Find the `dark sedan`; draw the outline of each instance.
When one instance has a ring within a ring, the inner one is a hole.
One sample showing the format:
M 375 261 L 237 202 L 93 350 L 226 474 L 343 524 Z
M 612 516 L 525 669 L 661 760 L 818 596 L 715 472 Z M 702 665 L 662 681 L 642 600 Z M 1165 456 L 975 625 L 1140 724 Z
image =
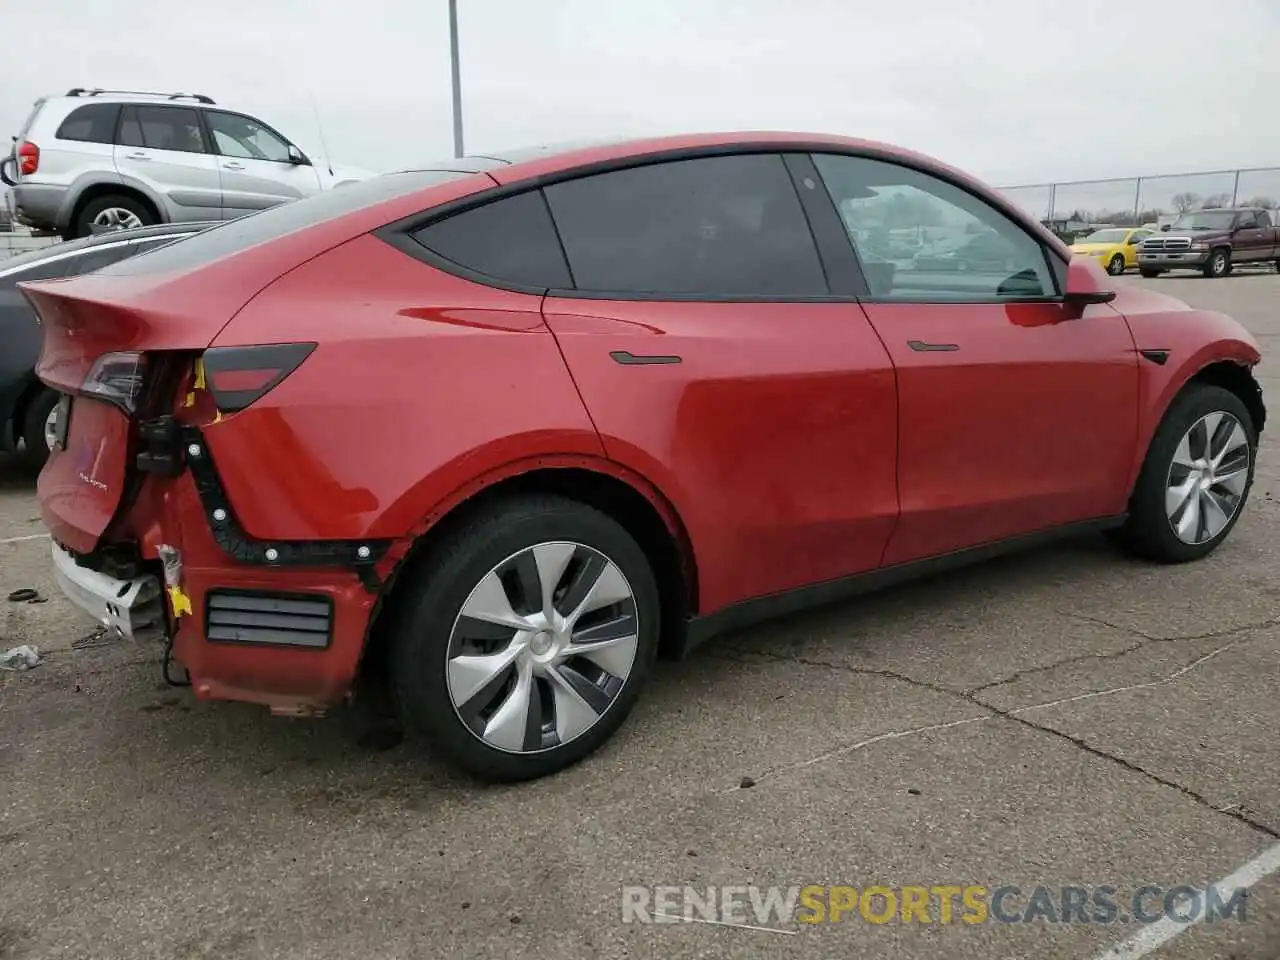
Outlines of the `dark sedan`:
M 78 240 L 56 244 L 0 261 L 0 342 L 5 346 L 0 352 L 0 451 L 17 449 L 20 442 L 33 463 L 40 466 L 47 457 L 56 425 L 59 394 L 43 385 L 33 373 L 43 341 L 37 319 L 16 285 L 20 281 L 62 278 L 80 275 L 178 240 L 207 228 L 210 224 L 167 224 L 124 231 L 102 233 Z

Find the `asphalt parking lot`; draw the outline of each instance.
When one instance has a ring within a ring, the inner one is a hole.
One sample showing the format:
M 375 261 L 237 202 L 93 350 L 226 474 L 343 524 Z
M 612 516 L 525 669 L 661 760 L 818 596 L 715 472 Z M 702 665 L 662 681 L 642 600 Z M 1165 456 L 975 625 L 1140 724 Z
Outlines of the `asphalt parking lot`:
M 1171 569 L 1130 561 L 1093 539 L 1007 559 L 720 639 L 683 664 L 665 664 L 625 729 L 595 757 L 561 775 L 519 787 L 489 788 L 451 775 L 416 745 L 396 742 L 374 710 L 357 705 L 318 722 L 275 719 L 256 707 L 203 703 L 162 683 L 157 647 L 83 642 L 93 628 L 56 593 L 29 475 L 0 459 L 0 647 L 36 644 L 46 662 L 28 673 L 0 673 L 0 958 L 375 957 L 747 957 L 1092 958 L 1137 933 L 1134 922 L 876 923 L 854 913 L 839 923 L 760 930 L 692 922 L 622 923 L 624 885 L 1020 886 L 1005 912 L 1021 913 L 1034 886 L 1115 886 L 1123 915 L 1130 890 L 1218 881 L 1280 843 L 1280 447 L 1265 433 L 1252 498 L 1231 539 L 1207 561 Z M 1269 396 L 1280 396 L 1280 276 L 1131 280 L 1237 316 L 1268 352 L 1261 370 Z M 1150 955 L 1160 957 L 1271 960 L 1280 955 L 1280 874 L 1251 888 L 1245 918 L 1195 925 Z M 21 586 L 39 589 L 47 603 L 5 603 L 2 597 Z

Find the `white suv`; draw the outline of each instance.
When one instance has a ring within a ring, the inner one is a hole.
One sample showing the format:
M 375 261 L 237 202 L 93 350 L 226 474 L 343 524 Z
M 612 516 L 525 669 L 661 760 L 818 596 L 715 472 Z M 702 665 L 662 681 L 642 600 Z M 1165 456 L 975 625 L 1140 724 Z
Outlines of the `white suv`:
M 0 178 L 9 186 L 13 218 L 39 232 L 56 233 L 68 240 L 99 231 L 159 223 L 226 220 L 372 175 L 361 170 L 335 174 L 331 166 L 316 166 L 298 147 L 257 118 L 219 107 L 208 96 L 74 88 L 64 96 L 40 98 L 14 142 L 14 152 L 0 164 Z

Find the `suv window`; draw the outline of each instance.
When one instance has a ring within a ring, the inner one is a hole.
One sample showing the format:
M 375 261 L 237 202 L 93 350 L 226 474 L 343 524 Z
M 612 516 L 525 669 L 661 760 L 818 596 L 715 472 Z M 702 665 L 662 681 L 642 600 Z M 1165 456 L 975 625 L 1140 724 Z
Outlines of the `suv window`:
M 82 106 L 72 111 L 62 122 L 55 133 L 55 139 L 72 141 L 110 144 L 114 142 L 117 122 L 120 111 L 119 104 L 97 103 Z
M 138 106 L 123 107 L 118 143 L 119 145 L 197 153 L 208 152 L 197 111 L 189 108 L 162 106 Z
M 898 164 L 851 156 L 820 154 L 812 158 L 840 213 L 865 274 L 871 295 L 880 299 L 904 301 L 975 301 L 1055 296 L 1058 289 L 1043 246 L 1019 225 L 984 201 L 953 184 Z
M 432 252 L 463 267 L 499 281 L 553 289 L 571 288 L 573 284 L 542 193 L 534 190 L 475 207 L 428 225 L 413 232 L 413 238 Z
M 1269 212 L 1265 211 L 1258 211 L 1257 215 L 1258 219 L 1258 223 L 1261 228 L 1269 228 L 1272 224 L 1271 218 Z
M 206 116 L 216 151 L 223 156 L 281 162 L 289 162 L 289 144 L 259 122 L 245 116 L 217 111 L 206 111 Z
M 581 291 L 732 298 L 826 296 L 828 289 L 812 235 L 783 160 L 778 154 L 749 154 L 672 161 L 599 174 L 548 186 L 544 191 L 560 235 L 576 287 Z
M 1238 228 L 1256 228 L 1260 226 L 1257 213 L 1252 211 L 1243 212 L 1238 216 L 1236 226 Z

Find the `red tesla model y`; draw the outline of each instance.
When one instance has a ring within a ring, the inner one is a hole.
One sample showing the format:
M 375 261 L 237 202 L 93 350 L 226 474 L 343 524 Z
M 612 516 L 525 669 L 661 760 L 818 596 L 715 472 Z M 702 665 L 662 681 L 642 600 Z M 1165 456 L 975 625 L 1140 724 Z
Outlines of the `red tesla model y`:
M 659 652 L 679 656 L 714 632 L 1053 535 L 1110 527 L 1119 543 L 1156 562 L 1202 558 L 1228 537 L 1249 491 L 1264 413 L 1255 340 L 1235 321 L 1111 279 L 994 191 L 931 159 L 878 144 L 828 136 L 765 133 L 690 136 L 462 160 L 380 177 L 255 214 L 81 278 L 24 285 L 46 333 L 38 376 L 67 395 L 56 448 L 38 483 L 59 582 L 74 602 L 123 635 L 164 639 L 200 697 L 259 702 L 280 713 L 313 714 L 347 697 L 363 664 L 383 661 L 407 727 L 428 734 L 456 763 L 486 778 L 514 780 L 551 773 L 597 749 L 625 720 Z

